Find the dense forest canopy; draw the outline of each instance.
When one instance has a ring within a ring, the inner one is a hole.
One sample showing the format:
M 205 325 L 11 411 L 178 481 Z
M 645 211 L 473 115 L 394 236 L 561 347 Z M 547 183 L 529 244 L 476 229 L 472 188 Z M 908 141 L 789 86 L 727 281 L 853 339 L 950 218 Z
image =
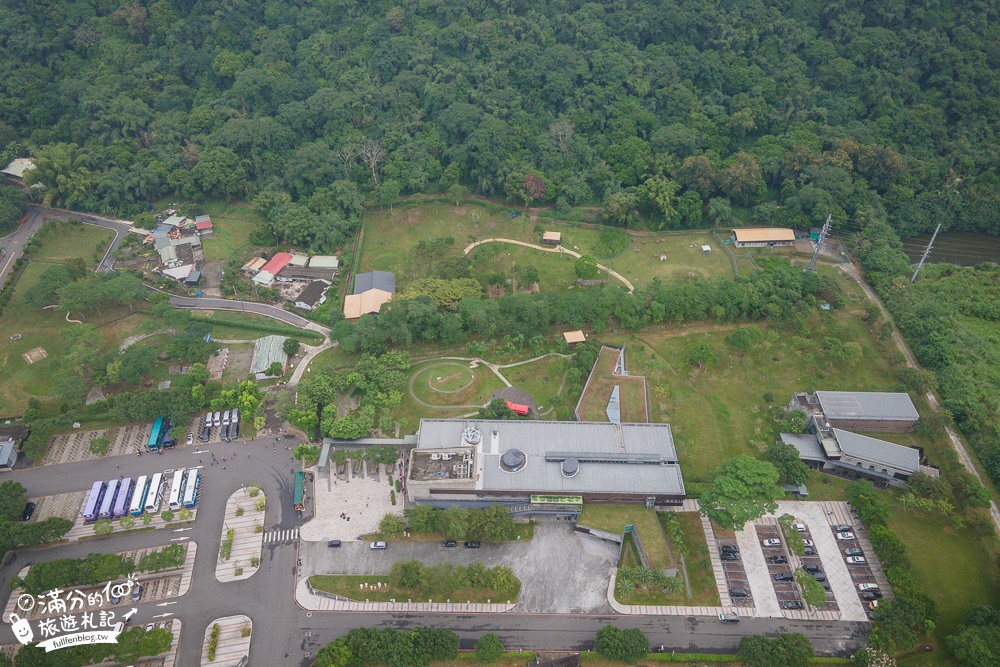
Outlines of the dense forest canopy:
M 832 213 L 838 225 L 861 227 L 873 220 L 886 220 L 902 234 L 925 231 L 940 221 L 953 228 L 995 232 L 1000 220 L 997 129 L 1000 46 L 998 5 L 982 0 L 831 0 L 646 1 L 396 0 L 381 2 L 343 0 L 2 0 L 0 11 L 0 143 L 9 154 L 32 152 L 50 203 L 133 214 L 161 196 L 263 198 L 261 208 L 278 227 L 293 225 L 305 238 L 357 215 L 359 197 L 464 187 L 488 196 L 565 205 L 604 203 L 607 220 L 626 224 L 632 209 L 645 206 L 654 227 L 754 223 L 814 226 Z

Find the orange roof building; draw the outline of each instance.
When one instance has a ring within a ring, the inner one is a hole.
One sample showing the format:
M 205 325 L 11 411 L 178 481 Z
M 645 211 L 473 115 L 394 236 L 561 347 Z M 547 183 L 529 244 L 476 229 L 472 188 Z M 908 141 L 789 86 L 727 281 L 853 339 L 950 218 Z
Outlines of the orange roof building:
M 734 229 L 732 236 L 735 246 L 742 247 L 788 246 L 793 244 L 795 238 L 793 230 L 786 228 L 754 228 Z
M 378 313 L 382 305 L 390 300 L 392 296 L 390 292 L 378 289 L 370 289 L 360 294 L 348 295 L 345 300 L 343 312 L 346 320 L 354 320 L 360 318 L 363 314 Z

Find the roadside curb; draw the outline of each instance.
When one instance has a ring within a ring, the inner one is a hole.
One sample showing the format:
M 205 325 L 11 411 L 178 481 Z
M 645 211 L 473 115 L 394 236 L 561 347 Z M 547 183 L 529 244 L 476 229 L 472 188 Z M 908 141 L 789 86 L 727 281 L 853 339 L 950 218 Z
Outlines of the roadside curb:
M 393 602 L 377 602 L 359 601 L 322 596 L 312 593 L 306 577 L 297 583 L 295 593 L 296 603 L 305 610 L 314 612 L 321 611 L 395 612 L 466 613 L 500 613 L 513 611 L 517 603 L 477 603 Z

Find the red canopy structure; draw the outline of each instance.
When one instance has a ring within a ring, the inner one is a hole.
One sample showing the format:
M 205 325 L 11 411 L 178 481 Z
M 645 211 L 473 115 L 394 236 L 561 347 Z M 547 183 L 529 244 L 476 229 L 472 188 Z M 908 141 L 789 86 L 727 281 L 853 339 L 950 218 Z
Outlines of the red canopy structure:
M 520 416 L 527 416 L 529 413 L 529 406 L 515 403 L 509 400 L 506 400 L 507 407 L 511 410 L 516 414 Z

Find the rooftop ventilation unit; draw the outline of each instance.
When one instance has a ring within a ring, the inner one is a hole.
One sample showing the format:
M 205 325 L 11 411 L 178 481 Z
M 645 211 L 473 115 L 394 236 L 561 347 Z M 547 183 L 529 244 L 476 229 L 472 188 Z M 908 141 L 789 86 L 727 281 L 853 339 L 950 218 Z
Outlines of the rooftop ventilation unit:
M 574 458 L 566 458 L 561 464 L 561 471 L 563 476 L 569 478 L 575 477 L 579 471 L 579 461 Z
M 510 449 L 501 454 L 500 466 L 504 471 L 513 473 L 522 470 L 526 464 L 526 456 L 520 449 Z
M 463 430 L 462 436 L 463 443 L 474 446 L 479 444 L 482 439 L 482 434 L 476 427 L 468 427 Z

